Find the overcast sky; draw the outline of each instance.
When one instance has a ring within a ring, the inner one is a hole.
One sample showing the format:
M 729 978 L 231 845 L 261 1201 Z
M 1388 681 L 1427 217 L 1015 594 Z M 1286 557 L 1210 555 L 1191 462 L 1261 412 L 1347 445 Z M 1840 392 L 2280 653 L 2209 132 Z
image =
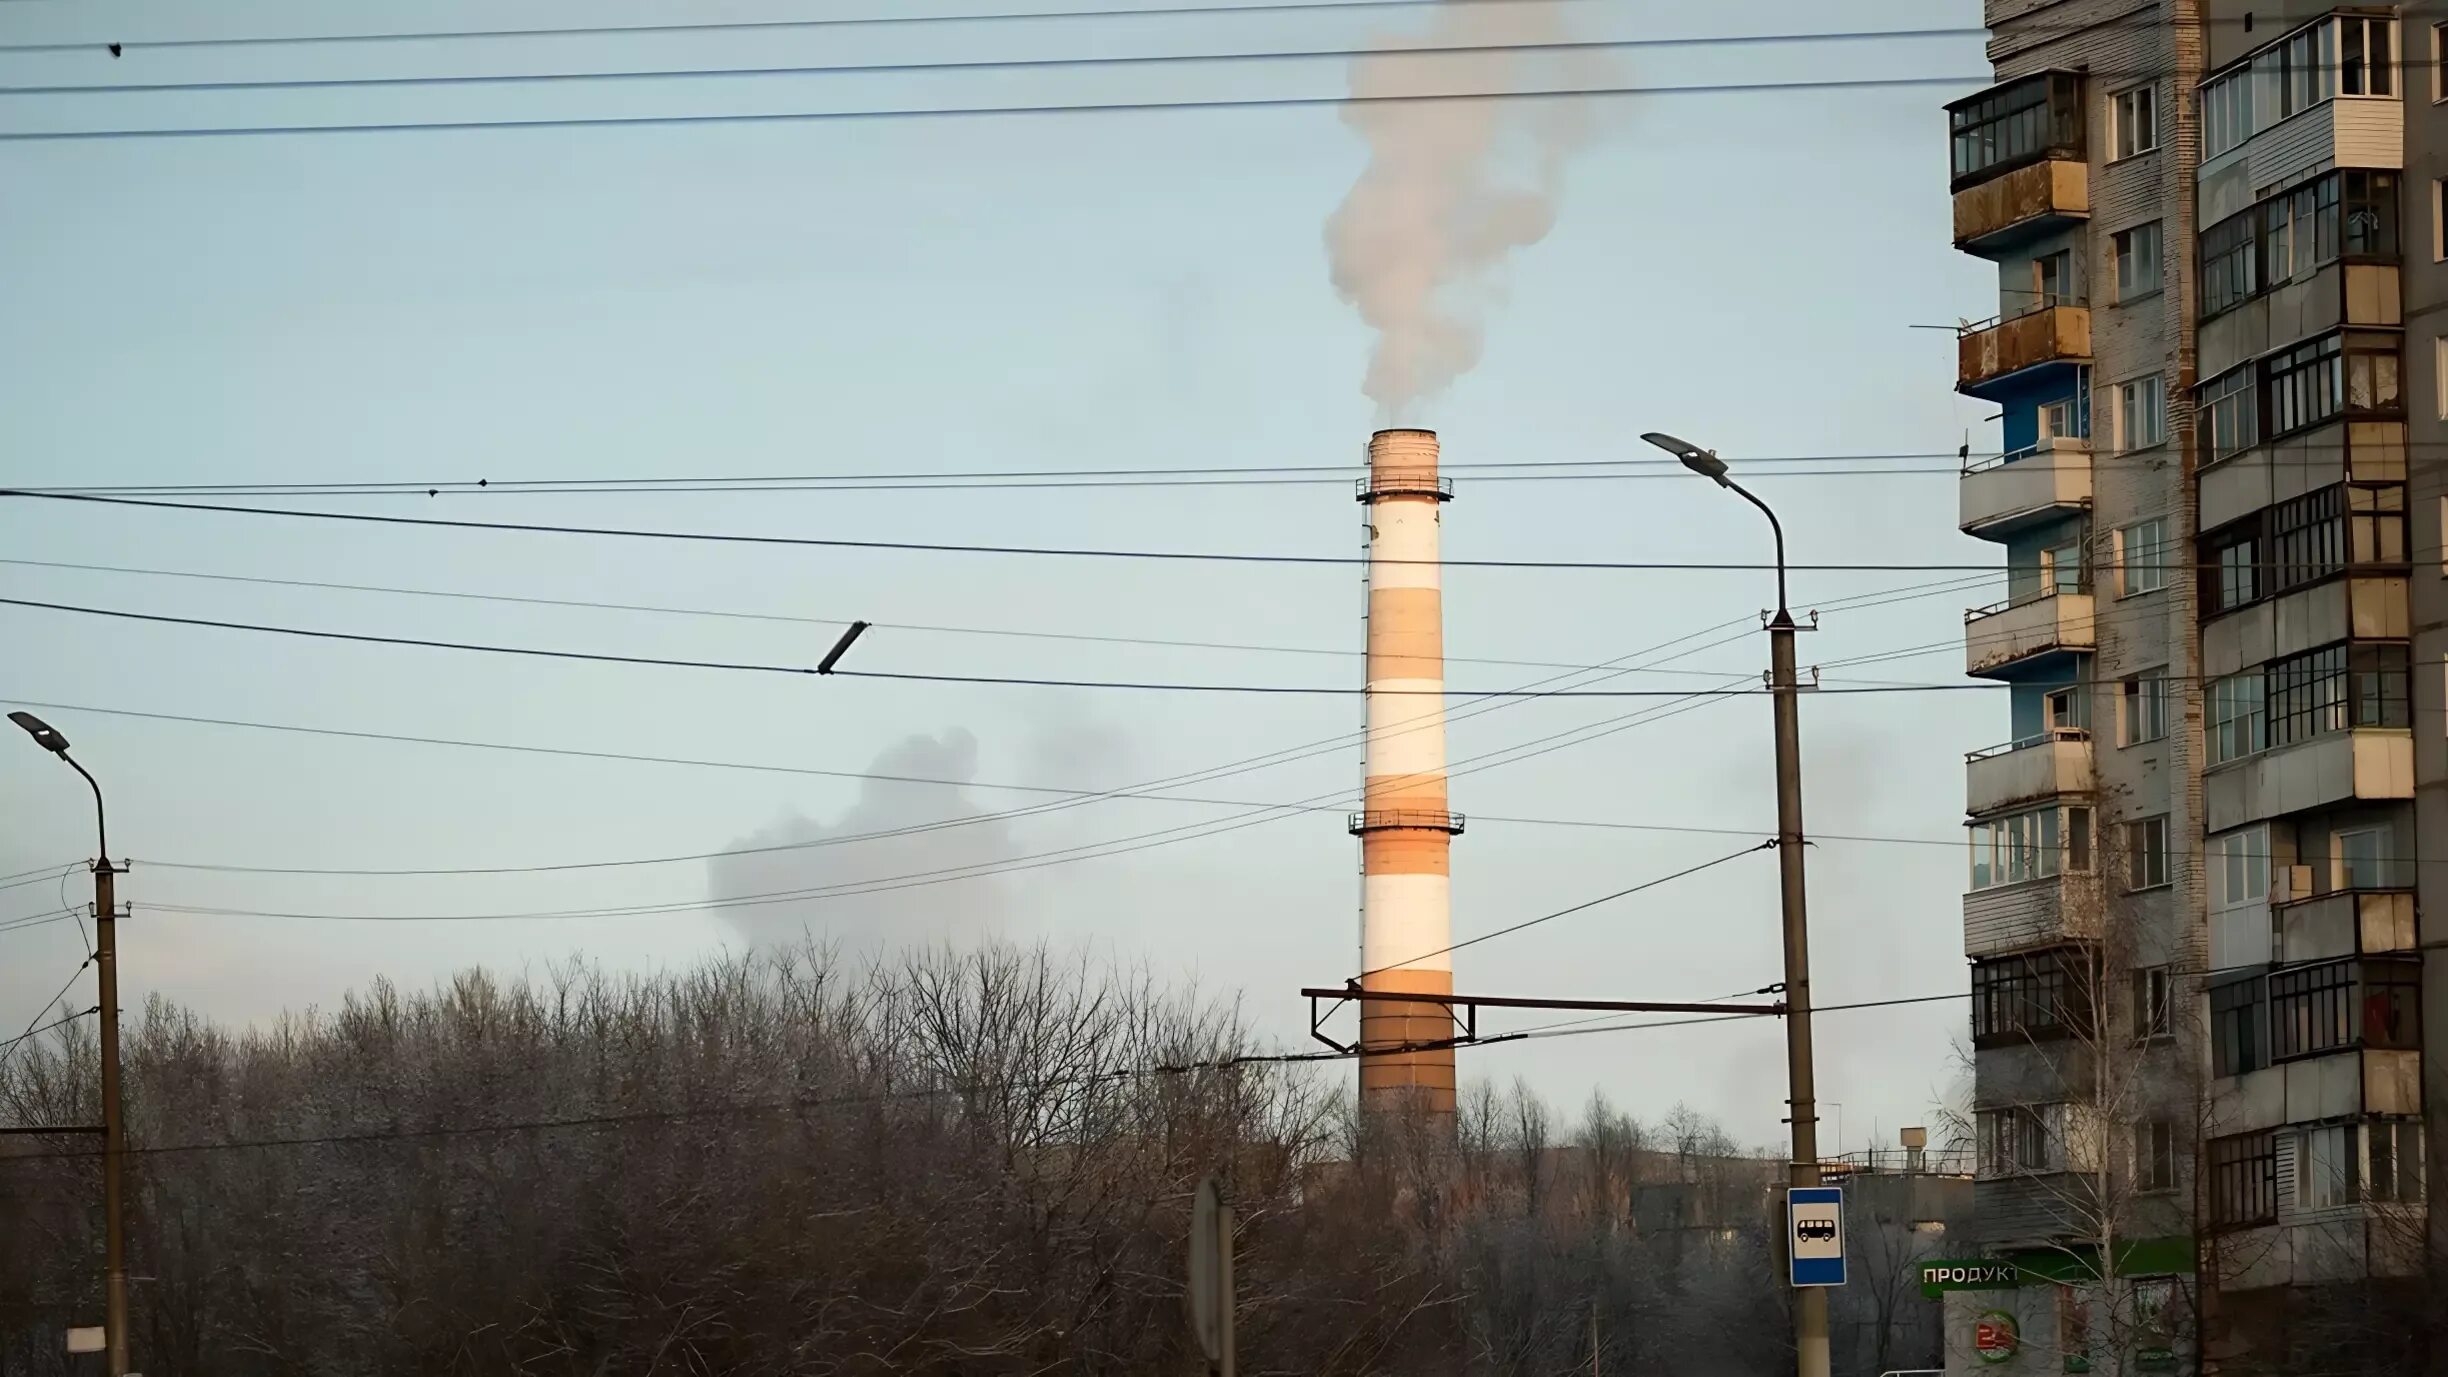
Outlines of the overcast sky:
M 1366 156 L 1332 107 L 919 120 L 0 143 L 0 476 L 17 485 L 553 478 L 1355 464 L 1377 413 L 1360 389 L 1371 337 L 1329 284 L 1322 228 Z M 332 1002 L 377 974 L 419 985 L 471 964 L 528 969 L 575 954 L 648 970 L 804 930 L 857 943 L 998 936 L 1094 946 L 1239 996 L 1270 1035 L 1304 1041 L 1303 987 L 1355 970 L 1357 845 L 1331 810 L 1204 834 L 1237 808 L 1127 800 L 719 862 L 446 877 L 229 874 L 146 863 L 393 870 L 546 866 L 809 841 L 1045 804 L 996 784 L 1112 789 L 1339 737 L 1333 750 L 1186 790 L 1218 800 L 1327 800 L 1358 787 L 1358 699 L 847 681 L 499 657 L 0 609 L 0 703 L 40 703 L 109 790 L 113 850 L 136 859 L 121 940 L 130 1002 L 155 992 L 231 1022 Z M 1990 270 L 1950 251 L 1942 88 L 1597 101 L 1552 234 L 1512 261 L 1476 368 L 1421 413 L 1454 464 L 1630 457 L 1657 427 L 1745 456 L 1934 453 L 1995 443 L 1983 410 L 1950 394 L 1953 341 L 1920 326 L 1990 313 Z M 67 570 L 38 561 L 772 614 L 1358 651 L 1358 570 L 680 544 L 0 502 L 4 596 L 188 616 L 647 656 L 808 664 L 837 628 Z M 1737 698 L 1453 780 L 1456 937 L 1489 931 L 1732 851 L 1774 830 L 1768 703 Z M 1822 1004 L 1961 991 L 1962 754 L 2009 734 L 2002 695 L 1825 695 L 1802 705 L 1811 830 L 1935 843 L 1825 841 L 1810 853 L 1816 986 Z M 1361 514 L 1339 478 L 1307 485 L 1018 491 L 300 498 L 315 509 L 914 541 L 1356 555 Z M 6 84 L 872 61 L 1345 46 L 1427 24 L 1424 14 L 1325 14 L 336 47 L 0 55 Z M 1315 94 L 1346 90 L 1342 62 L 1147 70 L 429 90 L 0 98 L 0 130 Z M 1766 853 L 1456 955 L 1466 991 L 1618 998 L 1712 998 L 1779 978 L 1775 865 Z M 1510 689 L 1545 673 L 1462 657 L 1591 664 L 1748 618 L 1773 596 L 1767 574 L 1452 570 L 1444 586 L 1453 689 Z M 1452 559 L 1758 560 L 1770 549 L 1757 513 L 1695 479 L 1475 483 L 1464 476 L 1443 527 Z M 1764 1021 L 1465 1050 L 1464 1070 L 1658 1115 L 1683 1100 L 1761 1143 L 1782 1135 L 1782 1034 Z M 998 676 L 1356 685 L 1359 660 L 887 629 L 857 647 L 864 668 Z M 1995 550 L 1957 535 L 1951 473 L 1762 479 L 1802 562 L 1991 563 Z M 1966 1011 L 1958 1001 L 1825 1017 L 1818 1078 L 1849 1149 L 1924 1118 Z M 1633 50 L 1616 59 L 1625 84 L 1795 81 L 1984 71 L 1976 38 L 1903 43 Z M 1978 24 L 1978 5 L 1764 0 L 1731 9 L 1589 0 L 1562 7 L 1586 38 Z M 34 0 L 0 7 L 0 41 L 330 31 L 331 10 L 238 0 L 211 7 Z M 1986 587 L 1834 614 L 1802 644 L 1805 663 L 1935 645 L 1852 675 L 1961 683 L 1961 613 Z M 23 742 L 0 746 L 0 875 L 91 854 L 82 782 Z M 959 789 L 250 730 L 104 714 L 103 709 L 975 783 Z M 651 21 L 681 9 L 540 1 L 353 8 L 364 28 Z M 0 932 L 0 1037 L 22 1028 L 82 956 L 72 924 Z M 1454 723 L 1456 762 L 1660 703 L 1522 702 Z M 1062 862 L 860 896 L 697 911 L 697 903 L 1025 857 Z M 668 904 L 627 918 L 378 923 L 176 913 L 152 905 L 328 914 L 486 914 Z M 1934 573 L 1798 574 L 1799 607 L 1935 582 Z M 81 876 L 0 891 L 0 924 L 77 899 Z M 1733 677 L 1765 663 L 1755 634 L 1675 662 Z M 1497 816 L 1734 829 L 1733 836 L 1535 825 Z M 1689 689 L 1717 679 L 1643 673 L 1606 686 Z M 808 6 L 734 4 L 732 17 L 805 16 Z

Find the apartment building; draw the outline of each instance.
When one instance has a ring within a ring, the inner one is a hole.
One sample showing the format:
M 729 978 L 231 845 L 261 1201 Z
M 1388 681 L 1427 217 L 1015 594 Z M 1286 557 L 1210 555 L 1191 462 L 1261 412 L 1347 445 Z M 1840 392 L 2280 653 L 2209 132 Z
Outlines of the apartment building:
M 2448 296 L 2439 186 L 2448 140 L 2433 129 L 2444 12 L 2233 0 L 1990 0 L 1994 86 L 1948 106 L 1956 248 L 1998 265 L 1996 316 L 1961 331 L 1957 389 L 1998 408 L 2003 454 L 1967 461 L 1959 495 L 1962 530 L 2005 547 L 2004 598 L 1966 615 L 1967 673 L 2007 685 L 2008 740 L 1967 759 L 1971 860 L 1963 932 L 1971 973 L 1978 1162 L 1975 1230 L 1986 1253 L 2056 1282 L 1949 1296 L 1950 1368 L 2298 1372 L 2384 1371 L 2374 1299 L 2425 1269 L 2424 1004 L 2448 1030 L 2448 987 L 2421 960 L 2427 856 L 2448 859 L 2448 587 L 2441 579 L 2441 441 L 2448 438 L 2448 344 L 2407 351 L 2408 322 Z

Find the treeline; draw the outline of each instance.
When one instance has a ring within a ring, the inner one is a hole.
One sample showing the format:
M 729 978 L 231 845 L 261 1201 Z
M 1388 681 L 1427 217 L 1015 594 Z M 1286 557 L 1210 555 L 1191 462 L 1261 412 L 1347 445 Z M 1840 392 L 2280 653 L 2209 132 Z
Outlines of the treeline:
M 808 948 L 722 959 L 687 974 L 630 978 L 579 963 L 515 983 L 474 971 L 424 994 L 378 982 L 337 1009 L 234 1032 L 156 1000 L 126 1030 L 135 1367 L 155 1375 L 359 1374 L 608 1377 L 612 1374 L 1163 1374 L 1197 1371 L 1182 1315 L 1183 1243 L 1195 1182 L 1218 1171 L 1237 1200 L 1242 1371 L 1277 1374 L 1773 1373 L 1791 1365 L 1765 1207 L 1778 1168 L 1686 1111 L 1647 1126 L 1595 1099 L 1567 1123 L 1523 1091 L 1472 1090 L 1450 1135 L 1412 1124 L 1358 1126 L 1342 1091 L 1349 1068 L 1226 1063 L 1261 1049 L 1232 1004 L 1046 949 L 991 948 L 849 963 Z M 61 1351 L 63 1329 L 100 1322 L 101 1196 L 93 1139 L 0 1138 L 0 1375 L 98 1372 Z M 0 1063 L 0 1124 L 89 1124 L 99 1115 L 93 1027 L 88 1019 Z

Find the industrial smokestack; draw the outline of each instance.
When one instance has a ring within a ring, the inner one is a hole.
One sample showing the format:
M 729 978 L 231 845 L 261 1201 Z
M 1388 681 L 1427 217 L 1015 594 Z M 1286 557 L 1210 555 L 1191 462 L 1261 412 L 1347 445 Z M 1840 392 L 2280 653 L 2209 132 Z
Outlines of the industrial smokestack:
M 1435 996 L 1452 995 L 1449 848 L 1463 821 L 1448 806 L 1445 755 L 1439 533 L 1441 504 L 1450 498 L 1450 484 L 1438 475 L 1438 440 L 1431 430 L 1401 429 L 1377 432 L 1368 444 L 1369 476 L 1358 485 L 1369 529 L 1366 653 L 1364 803 L 1349 825 L 1362 844 L 1362 988 Z M 1415 1105 L 1437 1112 L 1453 1111 L 1456 1081 L 1451 1047 L 1362 1057 L 1360 1074 L 1363 1107 L 1386 1110 Z M 1364 1050 L 1446 1039 L 1453 1034 L 1450 1008 L 1437 1002 L 1362 1001 L 1360 1042 Z

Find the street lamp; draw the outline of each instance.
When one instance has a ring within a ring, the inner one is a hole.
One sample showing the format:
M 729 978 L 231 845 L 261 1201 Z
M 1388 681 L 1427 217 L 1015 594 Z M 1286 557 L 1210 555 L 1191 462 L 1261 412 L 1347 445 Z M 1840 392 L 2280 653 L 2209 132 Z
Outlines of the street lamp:
M 1675 456 L 1684 466 L 1742 497 L 1768 517 L 1776 543 L 1777 609 L 1770 623 L 1778 820 L 1791 1137 L 1791 1185 L 1816 1188 L 1821 1182 L 1816 1126 L 1798 730 L 1798 685 L 1794 640 L 1797 628 L 1788 607 L 1785 544 L 1781 523 L 1768 505 L 1728 476 L 1728 465 L 1713 452 L 1662 432 L 1647 432 L 1641 438 Z M 1828 1377 L 1830 1370 L 1827 1298 L 1823 1287 L 1803 1287 L 1794 1298 L 1798 1377 Z
M 107 1370 L 111 1377 L 127 1377 L 129 1357 L 122 1170 L 124 1142 L 118 1037 L 119 1031 L 115 938 L 114 868 L 109 858 L 102 792 L 95 778 L 70 755 L 66 736 L 28 711 L 11 711 L 7 717 L 31 736 L 36 744 L 58 756 L 85 779 L 94 796 L 99 850 L 93 866 L 97 928 L 96 962 L 99 988 L 100 1048 L 104 1129 L 105 1261 Z

